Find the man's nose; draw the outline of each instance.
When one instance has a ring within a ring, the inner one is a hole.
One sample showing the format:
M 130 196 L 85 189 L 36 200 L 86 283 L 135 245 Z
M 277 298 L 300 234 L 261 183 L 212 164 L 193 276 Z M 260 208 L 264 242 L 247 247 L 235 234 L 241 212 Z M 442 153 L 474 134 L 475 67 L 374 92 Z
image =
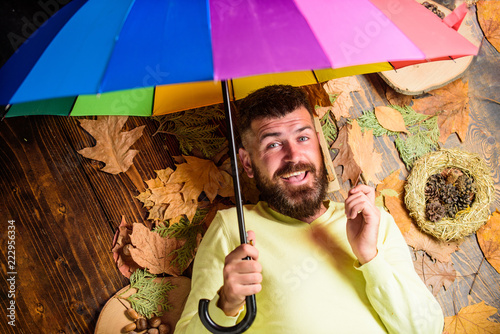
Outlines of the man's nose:
M 287 142 L 285 146 L 285 153 L 286 151 L 285 157 L 285 161 L 290 162 L 298 162 L 300 159 L 301 152 L 299 146 L 295 143 L 291 142 Z

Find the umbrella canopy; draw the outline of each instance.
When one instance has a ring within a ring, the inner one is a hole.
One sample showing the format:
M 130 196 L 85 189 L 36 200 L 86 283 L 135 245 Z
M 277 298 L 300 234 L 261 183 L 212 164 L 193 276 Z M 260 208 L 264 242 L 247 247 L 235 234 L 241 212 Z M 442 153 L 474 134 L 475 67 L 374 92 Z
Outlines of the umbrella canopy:
M 13 105 L 6 116 L 37 114 L 79 115 L 112 114 L 150 116 L 222 102 L 219 81 L 233 79 L 229 84 L 231 99 L 237 99 L 260 87 L 274 83 L 287 83 L 302 85 L 325 81 L 335 77 L 382 71 L 422 62 L 453 58 L 476 54 L 477 48 L 421 5 L 413 0 L 336 0 L 216 1 L 196 0 L 189 1 L 127 0 L 74 0 L 59 11 L 28 40 L 0 70 L 0 105 Z M 42 99 L 43 103 L 25 103 Z

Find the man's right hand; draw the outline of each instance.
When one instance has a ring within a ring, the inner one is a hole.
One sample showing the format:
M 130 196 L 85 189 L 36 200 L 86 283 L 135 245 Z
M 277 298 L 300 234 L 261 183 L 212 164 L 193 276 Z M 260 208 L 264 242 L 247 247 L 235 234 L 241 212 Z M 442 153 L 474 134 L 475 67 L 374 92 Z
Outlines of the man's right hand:
M 255 294 L 261 291 L 262 273 L 262 267 L 258 261 L 257 263 L 259 252 L 252 244 L 242 244 L 226 256 L 223 272 L 224 284 L 219 293 L 220 297 L 217 306 L 224 311 L 227 316 L 233 316 L 237 315 L 241 307 L 245 302 L 245 297 L 251 295 Z M 253 231 L 248 231 L 248 239 L 255 244 L 255 235 Z M 247 256 L 251 258 L 250 260 L 243 260 Z

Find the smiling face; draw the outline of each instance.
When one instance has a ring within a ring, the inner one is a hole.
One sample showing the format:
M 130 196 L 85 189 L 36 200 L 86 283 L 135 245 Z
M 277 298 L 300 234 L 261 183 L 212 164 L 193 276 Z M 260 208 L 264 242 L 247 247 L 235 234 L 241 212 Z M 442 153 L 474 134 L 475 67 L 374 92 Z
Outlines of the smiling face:
M 305 107 L 300 107 L 282 117 L 276 118 L 259 118 L 252 121 L 250 129 L 243 134 L 244 149 L 240 149 L 240 158 L 249 177 L 254 177 L 263 198 L 274 210 L 291 217 L 306 221 L 312 220 L 321 214 L 324 210 L 322 202 L 326 194 L 327 180 L 317 133 L 311 116 Z

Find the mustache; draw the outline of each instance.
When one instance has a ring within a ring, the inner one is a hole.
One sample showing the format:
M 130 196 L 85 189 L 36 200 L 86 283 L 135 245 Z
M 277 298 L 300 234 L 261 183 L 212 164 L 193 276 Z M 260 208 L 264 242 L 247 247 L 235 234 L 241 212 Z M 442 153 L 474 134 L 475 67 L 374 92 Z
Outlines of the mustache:
M 312 172 L 314 175 L 316 172 L 316 168 L 313 164 L 305 163 L 287 163 L 287 164 L 280 168 L 274 173 L 273 177 L 275 178 L 279 178 L 284 175 L 287 174 L 299 171 L 305 171 Z

